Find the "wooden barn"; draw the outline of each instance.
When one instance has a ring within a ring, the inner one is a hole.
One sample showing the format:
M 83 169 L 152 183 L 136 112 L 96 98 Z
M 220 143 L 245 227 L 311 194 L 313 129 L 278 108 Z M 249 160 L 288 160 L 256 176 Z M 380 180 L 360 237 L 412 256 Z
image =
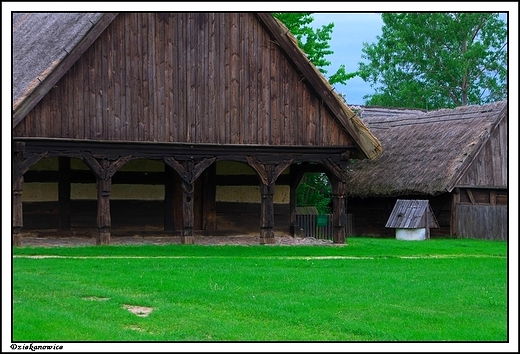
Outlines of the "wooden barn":
M 352 213 L 354 234 L 381 237 L 393 237 L 394 230 L 384 227 L 398 199 L 428 199 L 440 228 L 431 229 L 431 237 L 444 236 L 507 240 L 508 222 L 508 102 L 504 101 L 480 106 L 469 106 L 425 112 L 406 111 L 401 114 L 362 114 L 362 119 L 380 140 L 383 147 L 383 153 L 376 159 L 355 162 L 350 166 L 352 170 L 348 175 L 347 188 L 349 195 L 348 210 Z
M 343 102 L 321 74 L 309 61 L 285 26 L 266 13 L 12 13 L 13 58 L 12 193 L 14 245 L 20 244 L 22 232 L 63 235 L 88 233 L 96 235 L 98 244 L 109 244 L 111 235 L 149 232 L 181 235 L 181 243 L 193 243 L 193 234 L 208 235 L 257 233 L 261 243 L 274 243 L 274 233 L 289 233 L 295 219 L 295 190 L 305 172 L 326 172 L 333 186 L 334 242 L 345 243 L 347 165 L 352 158 L 374 158 L 381 153 L 381 145 L 359 118 Z

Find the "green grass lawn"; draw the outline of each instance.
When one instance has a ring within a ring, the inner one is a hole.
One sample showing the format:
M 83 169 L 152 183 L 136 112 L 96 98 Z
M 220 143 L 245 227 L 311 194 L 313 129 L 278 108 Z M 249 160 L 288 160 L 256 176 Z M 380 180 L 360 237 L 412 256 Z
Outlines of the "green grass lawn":
M 431 240 L 419 242 L 384 239 L 350 238 L 348 246 L 205 246 L 199 245 L 62 247 L 58 248 L 15 248 L 13 252 L 13 341 L 357 341 L 508 341 L 507 302 L 507 244 L 503 242 L 468 240 Z M 137 316 L 124 306 L 140 306 L 152 311 L 146 316 Z

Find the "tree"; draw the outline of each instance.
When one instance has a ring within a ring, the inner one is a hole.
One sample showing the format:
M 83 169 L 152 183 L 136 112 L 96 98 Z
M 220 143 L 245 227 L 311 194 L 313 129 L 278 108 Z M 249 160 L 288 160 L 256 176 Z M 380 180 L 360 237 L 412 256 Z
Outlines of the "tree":
M 282 22 L 296 38 L 299 46 L 311 61 L 324 76 L 329 72 L 324 68 L 332 63 L 325 57 L 334 53 L 330 48 L 331 34 L 335 23 L 330 23 L 314 30 L 309 24 L 314 20 L 311 13 L 273 13 L 273 16 Z M 356 73 L 346 73 L 344 65 L 340 65 L 338 70 L 327 78 L 330 84 L 340 83 L 345 84 L 350 79 L 356 76 Z
M 358 75 L 375 89 L 375 94 L 364 97 L 369 105 L 428 109 L 447 108 L 471 104 L 483 104 L 507 98 L 507 26 L 499 17 L 497 13 L 382 13 L 384 26 L 376 44 L 363 43 L 362 58 L 367 59 L 369 63 L 359 63 Z

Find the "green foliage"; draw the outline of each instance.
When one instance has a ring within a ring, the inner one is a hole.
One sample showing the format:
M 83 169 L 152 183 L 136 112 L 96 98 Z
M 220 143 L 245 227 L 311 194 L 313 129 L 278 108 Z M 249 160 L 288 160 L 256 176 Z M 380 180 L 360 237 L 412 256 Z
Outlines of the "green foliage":
M 377 43 L 371 44 L 364 43 L 362 58 L 367 59 L 369 63 L 360 63 L 358 75 L 375 89 L 375 94 L 366 96 L 368 105 L 429 109 L 448 108 L 471 104 L 483 104 L 507 98 L 507 25 L 499 18 L 497 13 L 382 13 L 384 25 Z
M 306 173 L 297 188 L 297 206 L 315 206 L 320 214 L 327 214 L 331 212 L 332 188 L 327 176 L 323 173 Z
M 278 247 L 242 246 L 167 245 L 34 248 L 13 248 L 12 337 L 16 341 L 265 341 L 507 341 L 507 243 L 475 240 L 434 240 L 416 242 L 381 239 L 351 238 L 348 247 L 282 246 Z M 154 309 L 147 317 L 139 317 L 125 309 L 123 305 L 144 306 Z M 18 258 L 24 255 L 58 255 L 62 258 Z
M 330 23 L 319 28 L 314 29 L 308 25 L 314 20 L 311 13 L 273 13 L 273 16 L 282 22 L 291 32 L 296 37 L 299 46 L 321 73 L 326 74 L 329 72 L 324 68 L 332 63 L 325 57 L 334 53 L 330 48 L 329 40 L 330 42 L 334 23 Z M 342 64 L 336 72 L 328 77 L 329 84 L 341 83 L 344 84 L 350 79 L 356 76 L 356 73 L 346 73 L 344 65 Z

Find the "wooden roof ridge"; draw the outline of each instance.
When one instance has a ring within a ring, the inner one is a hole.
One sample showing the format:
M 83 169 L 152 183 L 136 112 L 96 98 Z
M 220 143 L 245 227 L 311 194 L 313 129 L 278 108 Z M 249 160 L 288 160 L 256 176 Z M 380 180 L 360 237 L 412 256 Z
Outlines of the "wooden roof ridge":
M 55 51 L 48 56 L 43 68 L 31 78 L 29 82 L 25 80 L 22 88 L 23 92 L 13 93 L 13 129 L 20 123 L 27 114 L 61 78 L 100 35 L 118 14 L 116 13 L 106 13 L 100 14 L 92 13 L 96 22 L 92 22 L 91 18 L 86 18 L 80 25 L 77 21 L 73 21 L 77 28 L 70 28 L 70 22 L 56 20 L 52 23 L 43 23 L 41 28 L 38 28 L 39 34 L 44 33 L 50 37 L 56 37 L 56 32 L 61 34 L 69 32 L 69 42 L 60 42 L 58 38 L 54 38 L 52 44 L 46 43 L 42 44 L 50 47 Z M 29 21 L 33 18 L 27 14 L 19 14 L 13 17 L 13 42 L 20 42 L 23 38 L 14 38 L 18 34 L 17 29 L 24 25 L 23 21 Z M 74 20 L 74 16 L 84 16 L 86 13 L 61 13 L 58 15 L 70 16 L 69 20 Z M 26 58 L 17 58 L 13 57 L 13 61 L 21 60 Z M 37 13 L 36 15 L 49 15 L 42 13 Z M 24 24 L 30 27 L 31 24 Z M 13 71 L 13 80 L 15 73 Z
M 257 13 L 258 17 L 271 33 L 278 43 L 281 48 L 292 61 L 298 69 L 314 88 L 317 94 L 331 111 L 338 120 L 339 124 L 351 135 L 359 149 L 362 151 L 367 158 L 373 159 L 380 155 L 382 151 L 382 147 L 380 142 L 370 131 L 360 118 L 345 104 L 326 79 L 312 63 L 298 45 L 296 38 L 284 24 L 269 13 Z

